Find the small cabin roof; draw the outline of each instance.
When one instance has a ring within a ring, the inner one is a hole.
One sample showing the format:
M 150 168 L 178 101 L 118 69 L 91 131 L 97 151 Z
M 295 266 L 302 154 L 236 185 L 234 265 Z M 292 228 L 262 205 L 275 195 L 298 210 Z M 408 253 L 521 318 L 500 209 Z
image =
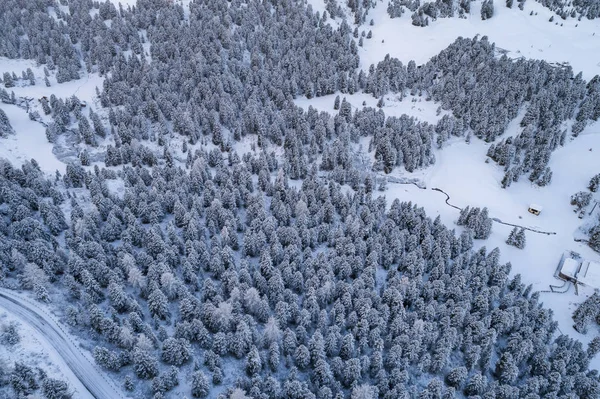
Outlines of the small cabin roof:
M 544 208 L 543 207 L 537 204 L 533 204 L 533 203 L 529 205 L 529 208 L 532 209 L 539 211 L 540 211 Z

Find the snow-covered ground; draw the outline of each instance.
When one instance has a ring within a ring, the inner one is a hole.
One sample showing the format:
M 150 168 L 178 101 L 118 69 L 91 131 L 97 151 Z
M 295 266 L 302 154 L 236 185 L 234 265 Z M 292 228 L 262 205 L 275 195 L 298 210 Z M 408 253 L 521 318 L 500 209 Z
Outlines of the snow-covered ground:
M 16 133 L 5 138 L 0 138 L 0 157 L 8 159 L 16 165 L 20 165 L 33 158 L 37 161 L 43 171 L 48 174 L 53 174 L 57 169 L 63 174 L 67 166 L 58 160 L 52 151 L 53 145 L 47 141 L 44 126 L 37 122 L 30 120 L 25 110 L 14 105 L 0 103 L 0 108 L 5 112 L 8 117 L 10 122 Z
M 30 67 L 34 74 L 36 81 L 36 85 L 21 85 L 23 82 L 19 80 L 14 88 L 6 89 L 9 93 L 14 90 L 16 97 L 28 97 L 37 100 L 43 96 L 49 97 L 53 94 L 60 98 L 65 98 L 75 95 L 81 100 L 91 103 L 96 96 L 96 87 L 101 90 L 103 86 L 104 78 L 95 73 L 88 73 L 83 70 L 80 71 L 81 78 L 80 79 L 58 84 L 55 78 L 55 71 L 50 71 L 49 79 L 51 86 L 47 87 L 44 81 L 44 65 L 38 65 L 34 60 L 10 59 L 0 56 L 0 76 L 5 72 L 14 73 L 20 78 L 23 71 Z
M 398 95 L 389 92 L 384 98 L 384 105 L 382 108 L 386 116 L 393 116 L 398 117 L 404 114 L 415 117 L 420 120 L 427 121 L 433 123 L 437 122 L 442 116 L 448 112 L 440 109 L 439 116 L 437 112 L 439 105 L 431 101 L 425 101 L 425 97 L 413 96 L 408 95 L 404 99 L 400 100 Z M 309 99 L 305 97 L 299 97 L 295 100 L 295 104 L 306 110 L 311 106 L 319 111 L 324 111 L 333 115 L 339 112 L 333 109 L 335 99 L 338 94 L 333 94 Z M 339 94 L 341 101 L 344 97 L 348 103 L 352 106 L 352 110 L 361 109 L 365 106 L 375 108 L 379 99 L 367 93 L 360 92 L 352 94 Z
M 576 73 L 583 71 L 583 76 L 587 81 L 600 72 L 600 21 L 570 18 L 564 21 L 542 5 L 535 1 L 527 1 L 522 12 L 516 5 L 511 9 L 507 8 L 503 1 L 495 3 L 494 15 L 490 20 L 482 21 L 480 15 L 481 2 L 479 0 L 471 2 L 471 14 L 464 19 L 456 18 L 441 18 L 430 22 L 428 27 L 416 27 L 411 24 L 411 12 L 407 11 L 401 18 L 391 19 L 386 12 L 388 0 L 378 0 L 375 9 L 371 9 L 366 20 L 374 19 L 374 26 L 362 25 L 359 30 L 372 31 L 372 39 L 365 39 L 363 47 L 359 49 L 362 69 L 367 70 L 371 64 L 376 64 L 388 54 L 406 63 L 412 59 L 419 65 L 424 63 L 452 43 L 459 36 L 470 37 L 487 35 L 498 47 L 508 51 L 507 55 L 513 58 L 522 57 L 547 60 L 549 62 L 569 62 Z M 321 9 L 323 0 L 309 0 L 314 9 Z M 554 14 L 554 22 L 548 21 Z
M 44 67 L 31 60 L 0 58 L 0 77 L 5 72 L 14 73 L 19 77 L 29 67 L 34 73 L 36 84 L 31 86 L 28 81 L 17 79 L 15 86 L 5 90 L 14 92 L 17 99 L 29 99 L 30 111 L 36 111 L 40 114 L 41 120 L 47 123 L 51 122 L 52 118 L 44 114 L 39 99 L 44 96 L 48 98 L 53 94 L 58 98 L 66 99 L 74 95 L 89 106 L 81 110 L 87 116 L 91 107 L 103 117 L 104 113 L 100 106 L 96 89 L 102 90 L 104 78 L 95 73 L 88 73 L 81 69 L 80 74 L 80 79 L 58 84 L 55 77 L 55 71 L 51 71 L 49 76 L 50 86 L 46 86 L 45 81 Z M 63 174 L 66 168 L 65 163 L 60 161 L 53 152 L 53 145 L 48 142 L 45 133 L 45 128 L 41 123 L 30 120 L 25 109 L 14 105 L 0 103 L 0 108 L 4 110 L 9 118 L 10 122 L 17 134 L 6 138 L 0 138 L 0 157 L 6 158 L 18 165 L 32 158 L 36 159 L 45 173 L 53 175 L 57 169 Z M 65 148 L 61 141 L 60 146 L 63 153 L 78 152 L 76 148 L 69 147 Z
M 12 317 L 25 327 L 24 331 L 28 332 L 27 339 L 23 343 L 23 356 L 34 352 L 43 354 L 50 359 L 49 365 L 56 365 L 62 373 L 63 378 L 67 381 L 75 392 L 73 398 L 124 398 L 123 392 L 114 383 L 95 363 L 90 354 L 85 354 L 76 339 L 66 331 L 64 327 L 56 321 L 46 306 L 31 300 L 25 296 L 0 287 L 0 309 L 3 314 L 7 314 L 6 318 Z M 38 344 L 32 346 L 32 341 Z M 40 359 L 45 359 L 44 355 Z

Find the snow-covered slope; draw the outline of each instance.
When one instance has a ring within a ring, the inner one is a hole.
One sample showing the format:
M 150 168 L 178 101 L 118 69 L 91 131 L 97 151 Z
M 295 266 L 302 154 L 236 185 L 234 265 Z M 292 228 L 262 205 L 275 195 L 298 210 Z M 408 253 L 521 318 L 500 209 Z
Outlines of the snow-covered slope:
M 34 74 L 36 81 L 36 85 L 21 85 L 22 81 L 19 81 L 16 86 L 6 90 L 9 92 L 14 91 L 17 97 L 28 97 L 33 99 L 37 104 L 37 100 L 43 96 L 49 97 L 53 94 L 59 98 L 67 98 L 75 95 L 81 100 L 91 103 L 96 96 L 96 88 L 102 89 L 102 86 L 104 78 L 95 73 L 88 73 L 80 70 L 81 79 L 62 83 L 57 83 L 54 72 L 50 72 L 49 79 L 51 86 L 47 87 L 44 81 L 44 67 L 37 65 L 33 60 L 9 59 L 5 57 L 0 57 L 0 76 L 5 72 L 14 73 L 20 78 L 23 71 L 30 67 Z
M 24 162 L 33 159 L 37 161 L 43 171 L 49 174 L 53 173 L 57 170 L 64 173 L 66 165 L 58 160 L 52 151 L 53 145 L 47 141 L 44 126 L 37 122 L 30 120 L 25 110 L 13 105 L 0 103 L 0 107 L 6 114 L 16 134 L 0 139 L 0 157 L 8 159 L 16 165 L 20 165 Z
M 563 21 L 551 11 L 535 1 L 526 1 L 523 12 L 515 6 L 509 10 L 502 2 L 496 2 L 494 15 L 491 19 L 483 21 L 480 16 L 481 1 L 471 2 L 471 13 L 466 19 L 454 18 L 440 18 L 432 22 L 426 27 L 416 27 L 411 24 L 410 12 L 405 13 L 401 18 L 391 19 L 386 11 L 387 1 L 379 0 L 375 9 L 371 9 L 366 20 L 374 19 L 374 26 L 364 25 L 359 30 L 372 31 L 373 38 L 365 41 L 363 47 L 358 49 L 361 60 L 361 67 L 366 70 L 372 64 L 376 64 L 388 54 L 404 62 L 414 60 L 419 65 L 424 63 L 445 48 L 459 36 L 470 37 L 477 35 L 485 35 L 500 48 L 508 51 L 508 56 L 515 58 L 522 57 L 547 60 L 549 62 L 567 62 L 572 65 L 575 73 L 582 71 L 584 79 L 588 80 L 600 72 L 600 21 L 570 18 Z M 320 1 L 315 1 L 313 7 L 318 10 Z M 554 15 L 554 22 L 548 21 Z

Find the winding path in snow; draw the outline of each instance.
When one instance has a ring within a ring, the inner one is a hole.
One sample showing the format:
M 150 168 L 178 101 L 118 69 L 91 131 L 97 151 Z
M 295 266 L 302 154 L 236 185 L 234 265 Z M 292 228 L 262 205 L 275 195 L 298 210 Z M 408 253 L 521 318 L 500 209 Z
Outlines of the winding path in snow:
M 498 218 L 491 218 L 494 222 L 505 225 L 521 228 L 535 233 L 547 235 L 556 235 L 556 232 L 551 232 L 539 230 L 532 228 L 520 225 L 510 223 L 502 221 Z M 386 177 L 388 183 L 399 184 L 408 184 L 413 185 L 422 190 L 426 190 L 427 189 L 422 182 L 418 182 L 413 180 L 403 180 L 398 178 L 392 177 Z M 449 194 L 437 187 L 433 187 L 431 190 L 443 193 L 446 196 L 445 203 L 449 206 L 460 211 L 463 209 L 449 202 L 450 198 Z
M 541 234 L 550 235 L 555 235 L 558 233 L 554 232 L 548 232 L 535 229 L 524 226 L 519 225 L 506 222 L 504 222 L 501 220 L 497 218 L 492 218 L 493 221 L 502 224 L 515 227 L 522 228 L 526 230 Z
M 32 301 L 4 288 L 0 288 L 0 306 L 16 316 L 24 323 L 28 324 L 42 335 L 61 357 L 88 392 L 80 394 L 97 399 L 104 399 L 125 398 L 122 392 L 98 366 L 87 356 L 83 352 L 58 322 L 44 310 Z

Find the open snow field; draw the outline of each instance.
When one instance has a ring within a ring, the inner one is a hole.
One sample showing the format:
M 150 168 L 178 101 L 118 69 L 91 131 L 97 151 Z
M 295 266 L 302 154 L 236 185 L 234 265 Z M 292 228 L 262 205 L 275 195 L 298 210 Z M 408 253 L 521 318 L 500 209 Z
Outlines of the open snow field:
M 416 27 L 411 24 L 411 12 L 407 11 L 401 18 L 391 19 L 387 12 L 388 0 L 378 0 L 375 8 L 370 10 L 366 20 L 374 19 L 374 25 L 364 24 L 359 30 L 372 31 L 373 39 L 365 39 L 363 47 L 359 49 L 362 69 L 367 70 L 371 64 L 376 64 L 388 54 L 406 63 L 413 59 L 419 66 L 444 49 L 459 36 L 470 37 L 487 35 L 491 42 L 495 42 L 497 47 L 508 51 L 507 55 L 513 58 L 524 57 L 561 63 L 566 62 L 572 65 L 575 73 L 582 71 L 584 79 L 588 80 L 600 72 L 600 21 L 570 18 L 564 21 L 550 10 L 533 0 L 526 2 L 523 11 L 519 10 L 516 4 L 510 9 L 506 7 L 504 1 L 495 2 L 494 15 L 491 19 L 484 21 L 480 18 L 481 0 L 471 2 L 471 12 L 465 19 L 455 18 L 440 18 L 435 21 L 431 21 L 427 27 Z M 308 0 L 314 10 L 322 13 L 325 9 L 324 0 Z M 549 22 L 550 16 L 554 16 L 554 22 Z
M 8 159 L 16 165 L 20 165 L 34 158 L 38 163 L 43 171 L 48 174 L 52 174 L 57 170 L 64 174 L 66 165 L 58 160 L 52 151 L 53 147 L 47 140 L 44 126 L 37 122 L 30 120 L 25 110 L 13 105 L 0 103 L 0 107 L 6 114 L 16 134 L 0 139 L 0 157 Z
M 439 105 L 431 101 L 425 101 L 425 97 L 413 96 L 407 95 L 404 99 L 400 99 L 398 94 L 389 93 L 384 96 L 384 105 L 382 108 L 386 116 L 393 116 L 398 117 L 404 114 L 414 117 L 420 120 L 436 123 L 443 115 L 450 112 L 441 110 L 438 116 L 437 111 Z M 305 97 L 299 97 L 295 100 L 295 104 L 307 110 L 310 105 L 319 111 L 324 111 L 334 115 L 338 112 L 333 108 L 335 99 L 338 94 L 333 94 L 309 99 Z M 359 92 L 351 95 L 339 93 L 340 101 L 344 98 L 350 103 L 353 111 L 365 107 L 376 108 L 378 99 L 367 93 Z

